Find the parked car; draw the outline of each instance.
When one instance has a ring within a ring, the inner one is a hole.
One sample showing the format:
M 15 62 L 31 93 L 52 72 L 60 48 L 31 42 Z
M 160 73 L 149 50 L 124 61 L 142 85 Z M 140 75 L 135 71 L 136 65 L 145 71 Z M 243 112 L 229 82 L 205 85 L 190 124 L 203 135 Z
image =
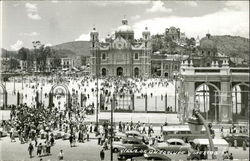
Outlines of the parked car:
M 147 160 L 156 161 L 160 160 L 165 161 L 172 161 L 170 160 L 172 159 L 167 156 L 163 154 L 155 153 L 157 154 L 153 153 L 147 153 L 142 156 L 140 157 L 134 157 L 130 160 L 133 161 L 149 161 Z
M 140 139 L 133 137 L 125 137 L 127 138 L 123 138 L 121 141 L 117 141 L 113 142 L 113 152 L 118 152 L 122 150 L 123 149 L 132 149 L 145 150 L 149 149 L 149 147 L 143 143 Z
M 229 135 L 224 137 L 223 139 L 224 139 L 232 146 L 234 146 L 234 140 L 237 140 L 237 146 L 241 146 L 243 145 L 243 141 L 247 142 L 246 143 L 246 146 L 249 146 L 249 136 L 245 134 L 239 133 L 235 134 L 231 134 Z
M 155 146 L 154 145 L 155 149 L 160 150 L 175 152 L 179 152 L 182 151 L 186 153 L 188 153 L 188 152 L 191 147 L 192 146 L 188 143 L 185 143 L 184 141 L 180 139 L 172 138 L 173 139 L 169 139 L 165 142 L 159 143 Z
M 121 132 L 116 132 L 114 138 L 115 141 L 120 141 L 121 139 L 126 137 L 126 134 L 125 134 Z
M 123 151 L 120 151 L 117 155 L 117 159 L 120 161 L 125 161 L 129 159 L 133 159 L 131 158 L 136 157 L 143 156 L 144 154 L 144 152 L 140 151 L 139 152 L 135 152 L 131 150 L 132 151 L 127 150 L 129 151 L 124 150 L 126 151 L 121 150 Z
M 129 131 L 128 131 L 125 133 L 127 137 L 135 137 L 141 140 L 145 140 L 144 141 L 147 145 L 149 142 L 149 138 L 145 135 L 140 133 L 140 132 L 133 130 Z

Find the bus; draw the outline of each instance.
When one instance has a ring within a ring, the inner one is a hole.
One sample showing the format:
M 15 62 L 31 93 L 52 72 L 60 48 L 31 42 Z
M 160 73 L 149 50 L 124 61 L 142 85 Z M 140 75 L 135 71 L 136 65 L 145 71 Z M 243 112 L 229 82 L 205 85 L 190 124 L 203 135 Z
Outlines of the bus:
M 188 141 L 199 138 L 208 138 L 207 133 L 204 127 L 202 129 L 200 133 L 196 134 L 191 133 L 190 129 L 189 129 L 188 125 L 176 125 L 172 126 L 166 125 L 168 126 L 163 126 L 162 133 L 163 133 L 163 137 L 164 141 L 165 141 L 171 138 L 177 138 L 181 139 L 185 141 Z

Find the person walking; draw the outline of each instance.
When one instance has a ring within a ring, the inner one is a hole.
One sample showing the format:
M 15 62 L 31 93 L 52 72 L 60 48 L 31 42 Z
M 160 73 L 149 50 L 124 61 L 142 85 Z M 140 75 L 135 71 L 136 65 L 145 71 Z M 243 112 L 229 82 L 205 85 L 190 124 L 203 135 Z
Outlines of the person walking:
M 69 138 L 70 146 L 71 148 L 73 143 L 73 138 L 72 133 Z
M 105 158 L 105 153 L 103 148 L 100 152 L 100 156 L 101 160 L 104 160 Z
M 40 142 L 39 145 L 37 147 L 37 154 L 40 158 L 41 155 L 42 149 L 42 144 Z
M 233 157 L 232 153 L 230 153 L 228 158 L 231 160 L 233 160 Z
M 63 150 L 60 150 L 58 157 L 59 160 L 63 160 L 64 156 Z
M 30 143 L 28 149 L 30 158 L 32 158 L 32 154 L 34 149 L 34 145 L 33 147 L 32 143 Z

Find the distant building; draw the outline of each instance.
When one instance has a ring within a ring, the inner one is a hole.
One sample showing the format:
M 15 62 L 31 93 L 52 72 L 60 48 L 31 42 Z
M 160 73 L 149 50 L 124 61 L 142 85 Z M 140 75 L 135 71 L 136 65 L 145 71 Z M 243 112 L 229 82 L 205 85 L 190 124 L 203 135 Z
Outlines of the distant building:
M 62 69 L 64 69 L 71 70 L 73 66 L 73 59 L 71 58 L 61 58 L 61 65 Z
M 165 36 L 171 38 L 172 41 L 178 41 L 179 40 L 181 35 L 180 28 L 172 27 L 168 28 L 166 28 L 165 31 Z

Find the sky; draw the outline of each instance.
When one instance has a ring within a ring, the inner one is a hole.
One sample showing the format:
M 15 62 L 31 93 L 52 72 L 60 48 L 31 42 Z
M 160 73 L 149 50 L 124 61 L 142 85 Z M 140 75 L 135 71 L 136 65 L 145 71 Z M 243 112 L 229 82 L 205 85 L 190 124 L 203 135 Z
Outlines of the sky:
M 99 39 L 103 40 L 108 34 L 112 34 L 121 25 L 121 21 L 124 17 L 128 20 L 128 24 L 132 27 L 135 33 L 135 38 L 140 38 L 146 25 L 151 34 L 163 34 L 166 28 L 173 26 L 180 28 L 181 32 L 185 32 L 187 37 L 202 38 L 208 33 L 212 35 L 225 35 L 240 36 L 249 38 L 249 1 L 97 1 L 48 1 L 1 1 L 0 12 L 1 27 L 0 35 L 2 35 L 0 39 L 0 47 L 10 50 L 17 50 L 23 47 L 32 48 L 32 41 L 39 41 L 48 46 L 73 41 L 89 40 L 89 33 L 94 26 L 99 33 Z

